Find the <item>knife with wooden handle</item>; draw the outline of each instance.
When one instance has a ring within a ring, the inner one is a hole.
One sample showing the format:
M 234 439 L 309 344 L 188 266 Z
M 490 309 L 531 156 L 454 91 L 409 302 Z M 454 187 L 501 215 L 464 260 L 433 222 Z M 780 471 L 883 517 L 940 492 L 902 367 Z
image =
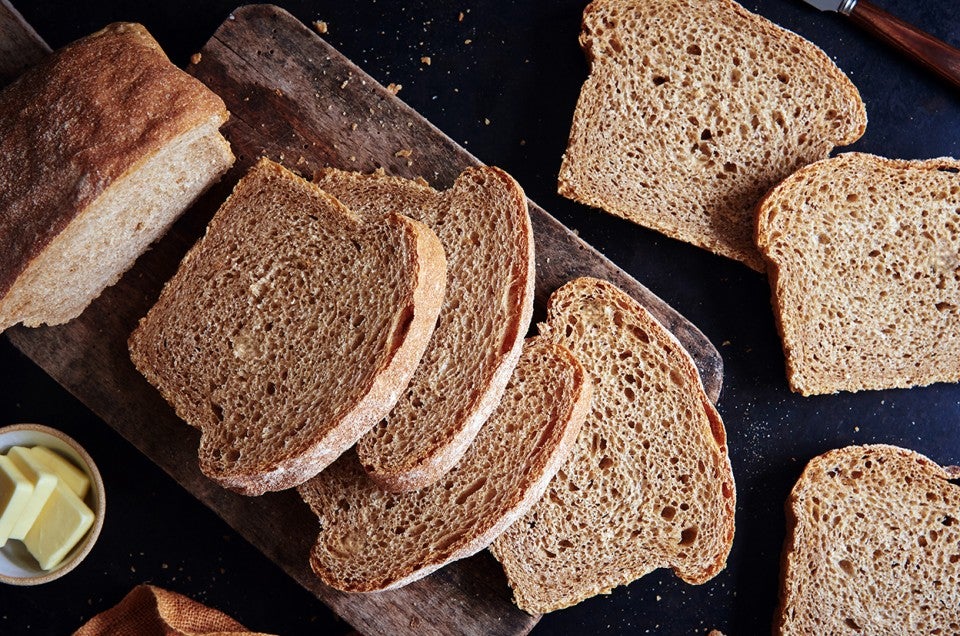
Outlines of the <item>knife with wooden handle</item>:
M 809 4 L 823 11 L 833 11 L 846 15 L 866 30 L 878 36 L 956 86 L 960 89 L 960 50 L 926 33 L 890 14 L 865 0 L 804 0 Z

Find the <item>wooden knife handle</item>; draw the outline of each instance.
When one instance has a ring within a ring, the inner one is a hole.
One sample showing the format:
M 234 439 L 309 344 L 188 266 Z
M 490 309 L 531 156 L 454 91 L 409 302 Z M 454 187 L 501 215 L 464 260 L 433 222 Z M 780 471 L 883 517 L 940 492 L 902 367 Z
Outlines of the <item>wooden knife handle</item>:
M 902 50 L 919 62 L 960 89 L 960 50 L 924 32 L 888 13 L 865 0 L 859 0 L 848 16 L 862 27 L 878 35 L 892 45 Z

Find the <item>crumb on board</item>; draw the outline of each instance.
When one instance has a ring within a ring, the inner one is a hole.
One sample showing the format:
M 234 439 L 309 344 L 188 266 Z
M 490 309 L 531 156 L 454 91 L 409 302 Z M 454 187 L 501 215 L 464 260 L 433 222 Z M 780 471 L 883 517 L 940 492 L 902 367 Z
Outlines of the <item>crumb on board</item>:
M 430 56 L 422 56 L 420 59 L 421 63 L 428 66 L 431 65 L 432 60 Z
M 190 62 L 194 65 L 198 65 L 201 61 L 203 55 L 199 52 L 193 54 L 190 58 Z
M 328 26 L 327 22 L 320 20 L 315 20 L 313 23 L 314 28 L 319 34 L 323 35 L 328 33 Z
M 402 158 L 409 158 L 412 154 L 412 149 L 402 149 L 395 152 L 395 157 Z
M 386 90 L 392 94 L 397 95 L 400 91 L 402 89 L 402 85 L 391 82 L 387 85 Z
M 465 16 L 463 11 L 460 11 L 458 15 L 458 22 L 463 22 Z

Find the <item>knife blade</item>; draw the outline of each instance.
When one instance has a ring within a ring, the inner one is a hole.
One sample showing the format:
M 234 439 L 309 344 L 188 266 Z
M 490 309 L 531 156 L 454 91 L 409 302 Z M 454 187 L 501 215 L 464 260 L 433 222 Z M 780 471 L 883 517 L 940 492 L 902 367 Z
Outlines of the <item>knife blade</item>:
M 960 89 L 960 50 L 928 34 L 879 8 L 866 0 L 803 0 L 808 4 L 822 11 L 833 11 L 846 15 L 861 27 L 897 48 L 956 87 Z

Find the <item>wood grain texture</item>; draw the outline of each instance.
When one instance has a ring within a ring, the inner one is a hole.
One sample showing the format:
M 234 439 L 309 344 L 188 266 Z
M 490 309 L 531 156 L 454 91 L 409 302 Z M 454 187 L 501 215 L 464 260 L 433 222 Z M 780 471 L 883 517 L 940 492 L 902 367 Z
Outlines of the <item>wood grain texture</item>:
M 422 176 L 438 187 L 448 187 L 463 168 L 479 162 L 285 11 L 266 4 L 236 10 L 201 51 L 201 59 L 190 71 L 223 97 L 233 115 L 224 130 L 238 157 L 237 165 L 220 184 L 207 193 L 116 285 L 108 289 L 78 319 L 58 327 L 36 329 L 14 328 L 7 332 L 12 343 L 278 565 L 363 634 L 527 634 L 539 620 L 514 607 L 501 569 L 486 552 L 452 565 L 401 590 L 365 595 L 347 595 L 323 586 L 309 570 L 307 556 L 317 533 L 317 521 L 293 491 L 249 498 L 225 491 L 201 475 L 197 466 L 198 432 L 185 425 L 130 363 L 125 340 L 140 317 L 144 315 L 241 174 L 262 154 L 308 176 L 321 165 L 368 171 L 379 168 L 401 176 Z M 537 301 L 541 308 L 552 291 L 573 277 L 587 275 L 608 279 L 633 295 L 676 335 L 696 361 L 711 399 L 719 397 L 723 367 L 717 351 L 693 325 L 534 204 L 530 203 L 537 250 Z
M 859 0 L 849 15 L 852 20 L 863 28 L 880 37 L 889 44 L 901 50 L 925 67 L 960 89 L 960 50 L 922 31 L 910 24 L 894 16 L 865 0 Z
M 7 84 L 24 71 L 38 62 L 50 52 L 50 48 L 44 41 L 23 19 L 17 10 L 12 6 L 8 0 L 0 0 L 0 87 Z

